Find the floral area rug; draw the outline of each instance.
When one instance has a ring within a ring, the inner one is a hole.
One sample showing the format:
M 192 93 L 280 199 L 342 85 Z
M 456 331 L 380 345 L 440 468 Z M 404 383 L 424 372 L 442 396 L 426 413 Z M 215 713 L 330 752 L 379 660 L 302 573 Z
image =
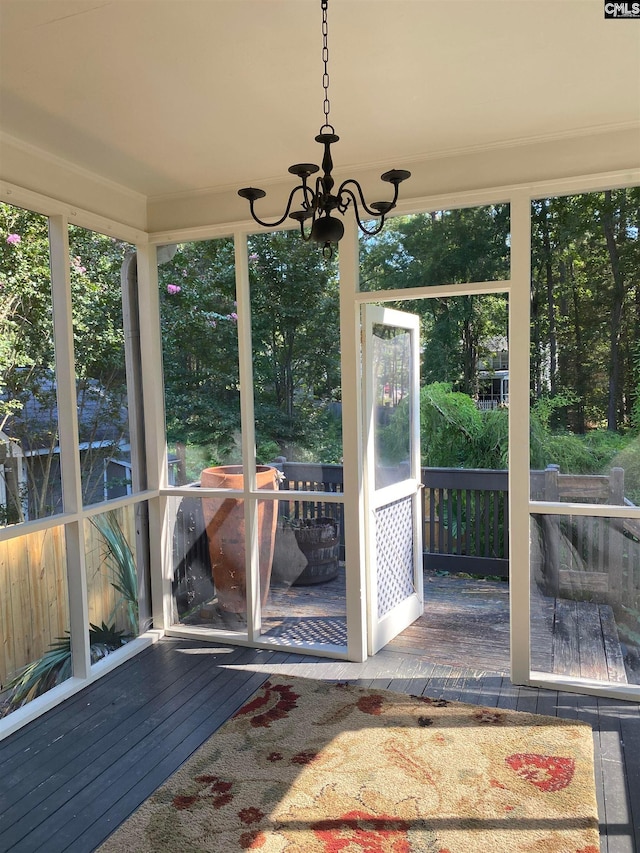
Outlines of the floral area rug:
M 591 729 L 583 724 L 554 718 L 311 680 L 274 676 L 99 848 L 101 853 L 187 853 L 257 851 L 264 853 L 389 853 L 600 853 Z

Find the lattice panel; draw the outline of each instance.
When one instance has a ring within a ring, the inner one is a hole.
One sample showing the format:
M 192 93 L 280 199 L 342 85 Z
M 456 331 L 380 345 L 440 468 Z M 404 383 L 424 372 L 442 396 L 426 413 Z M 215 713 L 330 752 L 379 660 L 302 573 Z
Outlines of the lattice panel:
M 378 599 L 378 618 L 380 618 L 415 591 L 414 576 L 412 497 L 402 499 L 376 510 L 376 548 Z

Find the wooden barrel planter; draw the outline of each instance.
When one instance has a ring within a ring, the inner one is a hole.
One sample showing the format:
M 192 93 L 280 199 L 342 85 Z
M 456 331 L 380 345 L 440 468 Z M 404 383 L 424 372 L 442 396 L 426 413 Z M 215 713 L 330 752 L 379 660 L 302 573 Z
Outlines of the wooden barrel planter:
M 327 517 L 312 518 L 296 520 L 293 524 L 294 535 L 299 548 L 307 559 L 307 565 L 294 581 L 294 585 L 307 585 L 326 582 L 335 578 L 338 572 L 340 543 L 338 522 L 334 519 Z
M 245 614 L 246 610 L 246 534 L 243 497 L 220 497 L 202 498 L 203 512 L 207 533 L 213 578 L 220 608 L 228 612 Z M 261 603 L 264 608 L 269 592 L 277 519 L 277 500 L 262 500 L 258 504 L 259 561 Z M 243 489 L 243 476 L 242 465 L 211 467 L 203 470 L 201 476 L 201 488 Z M 278 489 L 278 471 L 271 466 L 256 466 L 257 489 Z

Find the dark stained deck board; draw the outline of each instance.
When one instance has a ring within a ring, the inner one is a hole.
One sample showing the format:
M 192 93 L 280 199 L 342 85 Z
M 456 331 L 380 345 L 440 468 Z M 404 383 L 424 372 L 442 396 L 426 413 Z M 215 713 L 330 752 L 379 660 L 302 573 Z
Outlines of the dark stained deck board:
M 47 747 L 47 758 L 59 766 L 58 754 L 68 761 L 72 760 L 74 755 L 83 751 L 86 742 L 90 744 L 95 740 L 94 733 L 102 729 L 107 720 L 112 729 L 117 718 L 119 705 L 127 709 L 126 725 L 129 732 L 134 728 L 137 713 L 144 722 L 157 706 L 172 700 L 182 701 L 184 690 L 189 690 L 189 685 L 185 684 L 191 669 L 197 668 L 197 661 L 188 660 L 183 663 L 177 655 L 167 657 L 163 655 L 158 668 L 154 655 L 150 669 L 137 681 L 135 697 L 130 697 L 126 673 L 131 668 L 132 660 L 122 671 L 122 675 L 117 679 L 114 672 L 106 676 L 105 686 L 114 686 L 107 702 L 92 702 L 93 691 L 91 687 L 69 700 L 69 706 L 62 712 L 61 707 L 51 712 L 53 718 L 37 730 L 39 735 L 30 742 L 26 742 L 21 750 L 0 764 L 0 773 L 10 784 L 16 771 L 23 780 L 33 768 L 37 774 L 42 771 L 42 746 Z M 61 717 L 64 712 L 64 736 L 60 732 Z M 149 649 L 142 654 L 149 655 Z
M 606 838 L 606 853 L 626 853 L 635 849 L 631 841 L 630 811 L 633 803 L 628 776 L 633 776 L 623 772 L 625 766 L 624 751 L 633 749 L 633 743 L 626 743 L 622 746 L 621 716 L 627 713 L 626 703 L 610 699 L 598 698 L 598 707 L 600 724 L 598 734 L 602 780 L 608 771 L 610 797 L 606 798 L 603 784 L 598 786 L 602 792 L 603 805 L 600 813 L 604 822 L 611 829 Z M 621 835 L 615 830 L 620 827 L 625 827 Z M 598 773 L 595 779 L 598 783 Z
M 614 710 L 618 712 L 618 720 L 620 727 L 620 737 L 623 748 L 621 759 L 621 763 L 625 763 L 626 755 L 640 756 L 640 714 L 634 712 L 633 707 L 626 703 L 610 700 Z M 631 825 L 634 833 L 636 849 L 640 851 L 640 761 L 632 762 L 626 761 L 624 777 L 627 786 Z
M 609 680 L 613 682 L 627 683 L 627 678 L 622 650 L 620 645 L 619 636 L 612 608 L 609 606 L 600 606 L 600 615 L 603 640 L 608 672 Z
M 135 797 L 136 806 L 149 796 L 211 736 L 255 691 L 265 680 L 264 674 L 235 673 L 232 689 L 220 705 L 210 709 L 206 715 L 194 715 L 188 730 L 177 745 L 150 768 L 136 764 L 135 776 L 131 778 L 129 790 L 125 791 L 118 785 L 119 779 L 117 768 L 109 781 L 110 786 L 118 789 L 110 799 L 111 805 L 106 815 L 93 797 L 77 815 L 71 825 L 79 818 L 90 821 L 89 827 L 78 835 L 74 832 L 73 842 L 66 847 L 62 843 L 64 836 L 56 835 L 56 845 L 52 853 L 67 851 L 75 853 L 84 853 L 93 849 L 105 839 L 100 824 L 107 820 L 114 828 L 131 814 L 131 796 Z M 138 760 L 142 761 L 146 756 L 141 755 Z M 48 851 L 53 849 L 47 846 Z
M 606 830 L 604 829 L 606 820 L 605 805 L 606 792 L 603 774 L 602 755 L 599 734 L 600 721 L 598 699 L 592 696 L 583 696 L 576 705 L 575 718 L 580 721 L 587 723 L 592 727 L 593 733 L 594 761 L 594 771 L 596 795 L 599 817 L 601 837 L 605 836 L 606 840 L 604 844 L 601 843 L 601 847 L 608 848 L 608 840 Z
M 578 635 L 580 666 L 580 676 L 605 681 L 610 680 L 603 641 L 599 607 L 587 601 L 575 601 Z
M 80 710 L 79 717 L 85 725 L 89 725 L 92 716 L 90 708 L 97 714 L 101 707 L 96 704 L 90 706 L 93 685 L 89 685 L 83 692 L 74 695 L 64 703 L 64 712 L 61 706 L 54 708 L 30 727 L 28 733 L 25 728 L 17 732 L 12 736 L 10 743 L 4 744 L 0 758 L 0 778 L 10 771 L 12 763 L 22 763 L 31 756 L 35 756 L 43 743 L 46 747 L 59 731 L 60 717 L 64 713 L 65 725 L 69 731 L 72 727 L 72 715 Z M 114 681 L 115 676 L 113 672 L 105 676 L 100 682 L 105 685 L 113 682 L 115 691 L 120 691 L 128 670 L 149 656 L 149 665 L 143 677 L 143 681 L 151 677 L 155 669 L 168 676 L 174 660 L 168 653 L 169 649 L 164 646 L 160 655 L 151 655 L 151 650 L 147 649 L 134 658 L 124 663 L 118 669 L 118 678 Z M 113 695 L 116 700 L 118 692 Z
M 577 668 L 579 673 L 579 661 L 578 628 L 577 615 L 575 607 L 576 602 L 562 599 L 556 600 L 553 639 L 553 671 L 568 672 Z
M 461 694 L 460 701 L 490 707 L 497 707 L 502 681 L 502 676 L 497 673 L 484 673 L 475 671 L 469 674 L 465 680 L 465 688 Z
M 16 849 L 66 850 L 82 822 L 83 809 L 87 811 L 86 819 L 91 823 L 91 813 L 98 809 L 101 814 L 109 807 L 114 796 L 119 796 L 121 778 L 127 778 L 132 783 L 143 777 L 148 759 L 155 752 L 174 754 L 179 765 L 199 744 L 198 726 L 216 714 L 223 721 L 237 706 L 240 680 L 219 667 L 204 667 L 196 661 L 195 667 L 174 668 L 175 688 L 168 700 L 159 684 L 157 698 L 150 700 L 145 695 L 141 704 L 137 672 L 132 668 L 132 679 L 124 682 L 131 697 L 117 706 L 110 704 L 109 684 L 101 691 L 92 690 L 103 684 L 98 682 L 90 688 L 94 701 L 102 692 L 101 704 L 113 710 L 111 720 L 105 720 L 87 736 L 75 732 L 73 716 L 67 727 L 63 720 L 48 749 L 40 751 L 41 780 L 38 785 L 33 771 L 26 775 L 24 785 L 31 789 L 29 813 L 25 814 L 21 798 L 16 801 L 15 794 L 20 787 L 14 778 L 11 792 L 13 803 L 0 817 L 1 843 L 18 845 Z M 254 652 L 237 648 L 220 661 L 222 665 L 257 659 Z M 262 675 L 249 690 L 249 694 L 265 679 Z M 190 730 L 197 732 L 192 746 Z M 268 659 L 269 653 L 262 652 L 261 659 Z M 174 650 L 174 657 L 181 658 Z

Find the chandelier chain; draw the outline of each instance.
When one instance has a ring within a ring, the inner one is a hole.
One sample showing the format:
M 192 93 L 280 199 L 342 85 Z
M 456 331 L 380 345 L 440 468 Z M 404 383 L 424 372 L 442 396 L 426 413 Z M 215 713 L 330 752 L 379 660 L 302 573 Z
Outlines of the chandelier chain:
M 323 127 L 330 127 L 329 117 L 330 109 L 330 103 L 328 95 L 329 83 L 328 63 L 329 59 L 328 42 L 328 25 L 327 14 L 328 0 L 322 0 L 322 36 L 323 40 L 322 53 L 322 59 L 324 67 L 322 82 L 324 93 L 323 109 L 325 118 Z

